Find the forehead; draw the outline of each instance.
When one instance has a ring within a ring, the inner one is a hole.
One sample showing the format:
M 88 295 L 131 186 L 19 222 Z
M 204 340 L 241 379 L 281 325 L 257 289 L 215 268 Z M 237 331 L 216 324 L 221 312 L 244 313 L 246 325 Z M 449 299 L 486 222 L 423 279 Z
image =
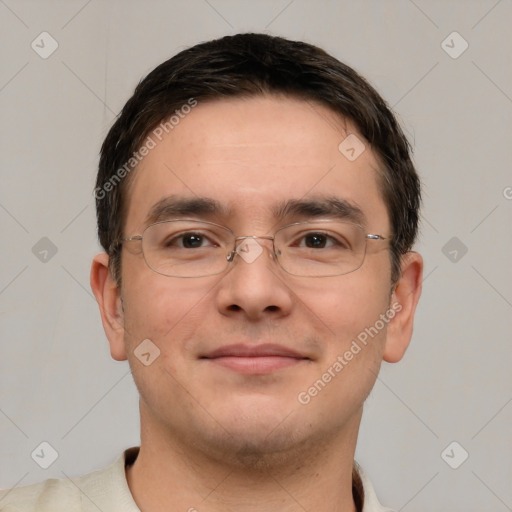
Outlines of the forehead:
M 127 205 L 126 230 L 131 231 L 143 228 L 149 213 L 157 203 L 171 196 L 175 198 L 207 197 L 225 205 L 232 223 L 253 222 L 255 227 L 269 221 L 283 203 L 290 200 L 327 197 L 336 197 L 362 210 L 369 222 L 378 218 L 381 228 L 387 227 L 387 213 L 378 185 L 378 163 L 371 149 L 354 127 L 327 108 L 311 102 L 285 97 L 266 96 L 201 102 L 166 132 L 149 133 L 154 145 L 134 172 Z M 338 148 L 347 137 L 357 153 L 365 145 L 364 150 L 355 160 Z

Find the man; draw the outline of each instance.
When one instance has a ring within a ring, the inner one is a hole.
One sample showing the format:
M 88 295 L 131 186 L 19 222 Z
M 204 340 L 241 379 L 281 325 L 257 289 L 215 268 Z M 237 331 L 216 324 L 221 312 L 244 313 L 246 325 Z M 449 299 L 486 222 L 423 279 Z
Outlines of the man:
M 114 360 L 128 360 L 140 394 L 141 446 L 127 450 L 110 468 L 70 481 L 53 480 L 4 493 L 0 508 L 6 511 L 228 511 L 382 512 L 368 479 L 353 460 L 364 402 L 375 382 L 382 361 L 399 362 L 411 340 L 414 312 L 421 291 L 422 257 L 411 250 L 417 230 L 420 187 L 405 138 L 390 110 L 376 92 L 356 72 L 314 46 L 260 34 L 240 34 L 193 46 L 160 65 L 141 82 L 109 132 L 102 147 L 96 191 L 99 237 L 105 252 L 93 258 L 91 281 Z

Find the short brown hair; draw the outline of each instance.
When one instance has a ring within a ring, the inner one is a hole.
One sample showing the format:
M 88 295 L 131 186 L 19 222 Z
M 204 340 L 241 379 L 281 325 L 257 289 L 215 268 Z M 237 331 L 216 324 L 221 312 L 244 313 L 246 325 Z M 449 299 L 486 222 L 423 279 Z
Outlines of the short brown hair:
M 115 121 L 102 145 L 95 192 L 97 213 L 98 233 L 100 243 L 110 256 L 110 270 L 116 282 L 120 284 L 121 253 L 118 241 L 122 238 L 127 206 L 127 186 L 130 171 L 136 167 L 135 155 L 150 132 L 174 115 L 192 99 L 196 101 L 273 94 L 287 95 L 322 104 L 354 123 L 361 135 L 365 137 L 381 162 L 381 189 L 390 219 L 392 234 L 390 249 L 392 282 L 396 281 L 400 275 L 401 256 L 411 249 L 417 234 L 420 200 L 420 182 L 410 155 L 410 145 L 389 107 L 371 85 L 354 70 L 319 48 L 307 43 L 264 34 L 247 33 L 229 36 L 196 45 L 181 52 L 158 66 L 141 81 Z

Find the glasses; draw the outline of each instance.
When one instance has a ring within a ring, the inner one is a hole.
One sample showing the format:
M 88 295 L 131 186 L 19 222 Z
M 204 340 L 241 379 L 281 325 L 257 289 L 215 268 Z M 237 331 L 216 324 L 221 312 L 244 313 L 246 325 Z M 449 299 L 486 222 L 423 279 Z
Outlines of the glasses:
M 161 221 L 150 225 L 141 234 L 122 239 L 120 243 L 138 241 L 142 241 L 142 252 L 146 263 L 151 270 L 164 276 L 189 278 L 211 276 L 223 273 L 238 255 L 248 263 L 255 261 L 263 252 L 263 248 L 257 240 L 272 240 L 272 253 L 274 258 L 285 272 L 295 276 L 310 277 L 322 277 L 337 276 L 350 273 L 360 268 L 364 261 L 368 240 L 382 241 L 387 240 L 382 235 L 366 234 L 362 227 L 354 223 L 332 220 L 324 220 L 293 223 L 280 228 L 273 236 L 244 236 L 236 237 L 230 229 L 214 223 L 187 219 Z

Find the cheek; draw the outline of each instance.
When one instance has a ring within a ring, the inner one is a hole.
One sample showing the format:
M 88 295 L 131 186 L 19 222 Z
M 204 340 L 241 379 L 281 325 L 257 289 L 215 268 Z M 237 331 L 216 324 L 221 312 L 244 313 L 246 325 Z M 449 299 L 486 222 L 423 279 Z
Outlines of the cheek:
M 179 397 L 181 388 L 179 384 L 187 381 L 188 364 L 183 364 L 188 357 L 192 358 L 192 352 L 188 347 L 187 340 L 194 339 L 194 335 L 204 318 L 203 300 L 205 293 L 204 288 L 200 291 L 194 287 L 173 283 L 165 277 L 156 275 L 156 281 L 151 278 L 134 283 L 126 283 L 125 298 L 125 343 L 128 355 L 128 359 L 137 387 L 146 404 L 172 403 Z M 146 366 L 143 354 L 150 352 L 150 362 Z
M 311 405 L 319 416 L 325 417 L 325 421 L 344 421 L 348 412 L 356 410 L 366 398 L 374 385 L 382 359 L 387 327 L 392 316 L 386 314 L 389 309 L 389 295 L 383 283 L 375 279 L 366 279 L 364 273 L 341 276 L 334 287 L 334 282 L 322 287 L 311 286 L 301 292 L 301 297 L 311 317 L 321 318 L 324 351 L 318 363 L 315 375 L 310 378 L 298 397 L 299 403 L 303 404 L 311 401 Z
M 374 324 L 387 309 L 389 302 L 388 288 L 375 273 L 360 269 L 353 273 L 323 281 L 320 279 L 306 283 L 301 287 L 297 286 L 295 289 L 299 304 L 302 303 L 311 318 L 316 319 L 327 335 L 335 341 L 337 346 L 348 343 L 364 329 Z
M 187 352 L 187 347 L 183 345 L 183 341 L 192 338 L 192 334 L 201 326 L 206 314 L 205 310 L 210 292 L 215 285 L 215 281 L 211 281 L 172 278 L 159 275 L 147 268 L 143 261 L 135 261 L 131 266 L 127 265 L 123 277 L 123 298 L 125 306 L 125 325 L 126 329 L 125 342 L 128 348 L 134 350 L 143 339 L 150 339 L 164 353 L 172 354 L 179 350 Z

